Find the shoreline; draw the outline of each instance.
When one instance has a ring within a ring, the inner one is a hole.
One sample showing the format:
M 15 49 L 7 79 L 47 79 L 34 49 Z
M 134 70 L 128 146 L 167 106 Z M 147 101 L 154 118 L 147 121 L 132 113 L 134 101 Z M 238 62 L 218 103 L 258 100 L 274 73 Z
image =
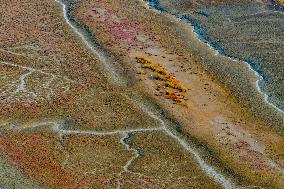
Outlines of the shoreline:
M 157 128 L 156 130 L 160 130 L 164 132 L 164 133 L 172 138 L 176 141 L 187 151 L 193 156 L 199 165 L 202 170 L 210 177 L 215 181 L 225 188 L 228 189 L 233 189 L 237 187 L 230 181 L 230 179 L 225 178 L 227 177 L 220 172 L 219 172 L 213 167 L 209 164 L 196 152 L 192 146 L 170 131 L 170 130 L 163 120 L 156 115 L 152 112 L 148 110 L 147 109 L 144 104 L 140 105 L 136 101 L 137 106 L 139 107 L 151 117 L 161 123 L 161 128 Z M 79 32 L 79 30 L 68 21 L 68 15 L 66 10 L 68 6 L 60 1 L 61 0 L 54 0 L 59 3 L 60 3 L 63 8 L 64 16 L 66 21 L 80 38 L 81 38 L 88 48 L 94 51 L 94 47 L 90 45 L 87 41 L 86 43 L 87 40 L 83 34 Z M 139 129 L 135 130 L 136 129 L 127 131 L 121 131 L 117 132 L 115 131 L 107 133 L 108 135 L 115 134 L 120 132 L 130 134 L 141 131 L 143 131 L 143 129 Z M 148 129 L 147 130 L 151 131 L 154 129 Z M 134 102 L 135 102 L 133 99 L 129 99 Z M 93 53 L 97 54 L 97 51 Z M 172 126 L 170 126 L 171 128 L 172 130 Z M 163 109 L 160 110 L 163 111 Z M 177 129 L 176 132 L 178 132 Z M 164 118 L 167 119 L 169 118 Z
M 253 86 L 257 78 L 251 72 L 242 62 L 234 66 L 231 61 L 214 53 L 207 45 L 199 41 L 189 24 L 170 15 L 157 13 L 141 0 L 130 1 L 126 0 L 62 0 L 22 1 L 12 0 L 3 5 L 4 23 L 0 27 L 7 31 L 2 39 L 6 47 L 1 50 L 1 60 L 12 62 L 0 65 L 4 83 L 0 87 L 4 94 L 18 100 L 19 105 L 8 109 L 1 109 L 0 140 L 1 155 L 10 167 L 0 177 L 0 183 L 7 188 L 30 182 L 37 183 L 43 187 L 68 189 L 73 187 L 86 188 L 203 188 L 226 189 L 258 187 L 283 189 L 284 180 L 284 138 L 274 127 L 269 127 L 264 121 L 247 110 L 244 105 L 235 98 L 230 88 L 221 82 L 222 77 L 226 78 L 234 72 L 226 67 L 232 66 L 236 71 L 251 76 L 246 84 L 237 83 L 243 90 L 247 85 L 252 92 L 252 97 L 256 96 L 267 106 Z M 210 73 L 204 65 L 209 60 L 214 71 L 228 71 L 228 74 L 218 76 Z M 13 173 L 13 167 L 21 172 L 18 181 L 4 176 Z M 39 94 L 40 98 L 28 107 L 31 92 Z M 29 70 L 35 70 L 38 72 L 27 76 Z M 15 21 L 14 14 L 23 15 Z M 44 24 L 45 31 L 36 23 Z M 10 106 L 9 97 L 4 105 Z M 178 100 L 171 94 L 179 94 Z M 33 50 L 35 44 L 39 51 Z M 7 91 L 5 85 L 11 86 Z M 28 177 L 27 181 L 19 180 Z
M 192 27 L 192 31 L 195 35 L 197 40 L 206 45 L 214 52 L 216 56 L 220 56 L 234 62 L 243 62 L 251 71 L 258 79 L 255 82 L 255 87 L 256 89 L 263 98 L 266 103 L 284 116 L 284 110 L 281 109 L 271 102 L 270 102 L 268 94 L 262 91 L 261 87 L 260 87 L 259 83 L 264 80 L 264 78 L 260 72 L 255 69 L 254 68 L 253 64 L 246 61 L 242 60 L 232 57 L 230 57 L 222 53 L 223 50 L 218 47 L 220 45 L 216 44 L 211 44 L 210 41 L 206 40 L 206 33 L 204 38 L 204 34 L 197 31 L 202 30 L 198 24 L 194 24 L 195 21 L 194 21 L 186 15 L 182 15 L 180 16 L 175 14 L 167 13 L 169 12 L 165 9 L 159 6 L 159 1 L 161 0 L 152 0 L 154 1 L 148 0 L 144 0 L 148 6 L 150 8 L 155 10 L 160 14 L 165 14 L 165 13 L 175 17 L 179 20 L 188 23 Z
M 240 154 L 235 148 L 238 142 L 231 144 L 220 144 L 218 140 L 218 135 L 223 135 L 223 129 L 226 130 L 224 125 L 228 124 L 232 130 L 227 133 L 233 132 L 237 135 L 235 140 L 241 143 L 249 143 L 250 149 L 243 150 L 260 154 L 267 161 L 267 165 L 262 165 L 275 167 L 270 158 L 262 149 L 262 145 L 257 142 L 262 140 L 260 128 L 262 130 L 266 129 L 263 122 L 255 119 L 249 118 L 247 111 L 240 108 L 240 104 L 236 104 L 232 99 L 234 97 L 229 97 L 227 92 L 215 79 L 214 82 L 208 73 L 194 75 L 195 73 L 187 75 L 184 71 L 180 71 L 179 67 L 181 62 L 176 59 L 169 63 L 165 63 L 166 60 L 158 57 L 167 56 L 174 60 L 170 46 L 165 45 L 171 39 L 161 39 L 164 33 L 157 29 L 156 35 L 159 39 L 149 40 L 153 38 L 148 35 L 150 46 L 139 46 L 140 48 L 125 51 L 128 46 L 123 44 L 119 34 L 118 41 L 112 41 L 111 45 L 105 48 L 124 56 L 125 62 L 132 63 L 136 71 L 140 68 L 135 62 L 135 57 L 140 56 L 147 58 L 154 62 L 158 62 L 167 68 L 172 72 L 176 72 L 177 79 L 181 81 L 186 81 L 186 86 L 191 86 L 191 92 L 189 92 L 189 101 L 179 105 L 174 105 L 170 102 L 160 97 L 154 97 L 155 101 L 159 103 L 162 107 L 170 113 L 170 117 L 175 119 L 180 123 L 181 127 L 174 129 L 178 132 L 183 130 L 182 135 L 187 135 L 184 133 L 188 133 L 196 138 L 215 152 L 212 159 L 209 158 L 209 161 L 220 158 L 221 166 L 218 166 L 224 174 L 223 165 L 228 166 L 233 171 L 225 174 L 234 180 L 239 180 L 238 176 L 231 176 L 240 174 L 241 169 L 252 171 L 247 168 L 241 157 L 236 160 Z M 120 12 L 122 10 L 115 11 L 119 6 L 110 0 L 109 4 L 93 5 L 93 8 L 87 3 L 77 10 L 78 19 L 83 20 L 90 28 L 94 28 L 94 32 L 102 33 L 103 29 L 101 30 L 96 29 L 96 19 L 98 19 L 98 24 L 102 27 L 112 26 L 112 17 L 117 21 L 120 17 L 125 18 L 128 12 L 124 14 Z M 138 74 L 137 77 L 141 83 L 141 88 L 145 90 L 150 96 L 154 96 L 153 93 L 155 86 L 152 79 Z M 133 4 L 133 9 L 142 6 L 141 17 L 142 21 L 146 20 L 145 25 L 148 31 L 151 30 L 154 20 L 147 24 L 147 18 L 142 16 L 143 12 L 148 12 L 149 8 L 145 5 L 145 1 L 139 1 Z M 191 61 L 196 61 L 190 54 L 193 52 L 187 49 L 186 53 L 176 49 L 183 48 L 178 45 L 173 47 L 177 52 L 177 56 L 183 54 L 186 58 L 186 62 Z M 161 16 L 153 10 L 153 16 L 155 15 L 160 21 L 166 25 L 165 30 L 169 28 L 168 23 L 173 23 L 172 18 Z M 204 92 L 202 85 L 207 82 L 214 90 L 213 95 L 210 90 Z M 247 182 L 255 182 L 252 177 L 246 177 L 241 181 L 236 181 L 243 184 Z M 88 10 L 92 10 L 96 13 L 91 12 L 94 18 L 86 16 L 79 17 Z M 257 157 L 250 157 L 253 159 L 251 163 L 258 166 Z M 107 16 L 101 13 L 111 7 L 111 11 Z M 179 22 L 173 22 L 177 26 L 186 25 Z M 203 102 L 198 102 L 200 98 L 208 107 L 204 109 Z M 104 41 L 104 36 L 98 36 L 99 40 Z M 139 34 L 147 38 L 143 32 L 139 30 Z M 232 157 L 226 152 L 231 154 L 232 150 L 236 157 Z M 196 72 L 204 72 L 202 69 L 193 71 Z M 274 172 L 267 180 L 273 178 Z M 272 168 L 275 172 L 279 173 L 277 169 Z M 196 62 L 195 66 L 189 65 L 194 67 L 200 65 Z M 230 167 L 232 163 L 238 166 Z M 137 23 L 134 18 L 131 22 Z M 233 160 L 227 159 L 229 155 Z M 203 153 L 205 158 L 209 156 Z M 103 19 L 109 20 L 110 23 L 104 20 Z M 240 168 L 240 164 L 245 167 Z M 275 134 L 273 129 L 271 133 Z M 161 29 L 162 25 L 157 28 Z M 217 97 L 214 95 L 216 91 Z M 254 136 L 250 135 L 254 132 Z M 239 175 L 247 175 L 243 173 Z M 218 113 L 222 114 L 219 117 Z
M 74 6 L 72 5 L 76 2 L 69 2 L 68 1 L 69 5 L 67 5 L 61 0 L 55 0 L 55 2 L 56 2 L 62 6 L 64 18 L 66 22 L 85 45 L 88 49 L 90 49 L 92 53 L 96 55 L 103 64 L 105 66 L 103 66 L 107 71 L 105 72 L 109 73 L 110 72 L 112 74 L 108 74 L 108 75 L 114 83 L 116 83 L 120 85 L 125 82 L 120 81 L 122 80 L 121 79 L 114 70 L 114 68 L 109 66 L 108 62 L 107 64 L 106 61 L 106 55 L 102 53 L 104 52 L 99 52 L 97 48 L 94 44 L 91 44 L 94 42 L 89 42 L 86 35 L 81 33 L 79 29 L 75 26 L 73 24 L 69 17 L 70 17 L 69 13 L 70 6 Z M 85 30 L 85 32 L 88 33 L 90 33 Z

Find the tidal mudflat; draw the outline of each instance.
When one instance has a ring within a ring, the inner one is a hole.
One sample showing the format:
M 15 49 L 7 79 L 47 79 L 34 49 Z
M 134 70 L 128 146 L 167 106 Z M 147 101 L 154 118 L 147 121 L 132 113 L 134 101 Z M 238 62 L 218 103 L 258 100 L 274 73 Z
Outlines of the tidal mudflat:
M 40 1 L 13 0 L 1 2 L 2 22 L 0 26 L 0 75 L 1 79 L 0 114 L 0 188 L 174 188 L 284 188 L 284 160 L 283 115 L 268 103 L 257 90 L 255 83 L 260 79 L 251 72 L 250 68 L 242 64 L 232 65 L 232 61 L 220 55 L 196 35 L 193 26 L 178 17 L 174 11 L 169 11 L 171 2 L 133 0 L 46 0 Z M 248 81 L 240 87 L 251 91 L 251 103 L 235 87 L 238 75 L 226 68 L 231 67 L 237 69 L 240 78 Z M 208 9 L 225 3 L 217 0 L 215 4 L 206 3 L 202 5 Z M 249 2 L 229 1 L 237 6 L 249 7 Z M 188 1 L 186 5 L 194 9 L 197 1 Z M 228 78 L 229 73 L 234 76 L 236 80 Z M 257 110 L 255 104 L 261 106 Z M 228 36 L 230 31 L 224 31 Z

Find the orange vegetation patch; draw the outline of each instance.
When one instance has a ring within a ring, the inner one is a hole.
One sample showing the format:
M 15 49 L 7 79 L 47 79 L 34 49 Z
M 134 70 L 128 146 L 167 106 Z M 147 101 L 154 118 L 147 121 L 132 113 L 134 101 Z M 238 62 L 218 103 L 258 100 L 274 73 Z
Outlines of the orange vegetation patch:
M 166 88 L 165 93 L 167 97 L 168 98 L 174 101 L 175 102 L 182 102 L 182 101 L 184 98 L 185 97 L 181 94 L 174 91 L 172 91 L 167 89 Z
M 280 5 L 284 6 L 284 0 L 277 0 L 277 3 Z
M 176 79 L 175 75 L 172 73 L 168 73 L 167 69 L 161 65 L 159 64 L 154 64 L 152 61 L 142 57 L 136 57 L 136 61 L 141 64 L 143 68 L 147 68 L 155 72 L 154 77 L 157 80 L 163 82 L 162 84 L 158 84 L 157 87 L 157 91 L 156 96 L 166 96 L 166 98 L 170 99 L 176 103 L 182 102 L 183 99 L 184 101 L 184 95 L 180 93 L 186 93 L 189 89 L 183 86 L 180 81 Z M 145 70 L 144 72 L 143 70 L 138 73 L 145 75 Z
M 154 78 L 155 77 L 158 80 L 165 81 L 165 85 L 168 87 L 175 89 L 177 89 L 181 92 L 187 92 L 189 89 L 183 86 L 180 82 L 180 81 L 175 78 L 174 74 L 170 73 L 165 76 L 163 76 L 159 74 L 155 74 Z
M 19 134 L 10 134 L 6 133 L 1 135 L 0 136 L 0 145 L 1 149 L 5 151 L 9 155 L 13 161 L 17 163 L 25 173 L 35 179 L 43 185 L 48 188 L 91 188 L 92 183 L 95 178 L 78 173 L 67 170 L 61 165 L 60 158 L 63 159 L 63 154 L 58 143 L 56 141 L 57 137 L 55 136 L 48 137 L 38 133 L 28 134 L 23 133 Z
M 136 57 L 137 62 L 143 65 L 144 68 L 148 68 L 155 72 L 165 75 L 168 73 L 166 69 L 167 68 L 165 68 L 161 65 L 160 64 L 156 64 L 152 63 L 153 62 L 142 57 Z

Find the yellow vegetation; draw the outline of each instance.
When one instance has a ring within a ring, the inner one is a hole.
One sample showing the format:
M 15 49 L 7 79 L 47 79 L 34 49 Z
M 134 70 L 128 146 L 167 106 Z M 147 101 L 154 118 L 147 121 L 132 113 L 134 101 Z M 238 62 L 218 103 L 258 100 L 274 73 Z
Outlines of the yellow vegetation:
M 138 74 L 145 75 L 146 74 L 145 70 L 141 69 L 141 70 L 137 72 Z
M 155 79 L 163 81 L 165 81 L 166 86 L 170 87 L 174 89 L 177 89 L 182 92 L 187 92 L 188 90 L 189 89 L 185 87 L 179 82 L 180 81 L 176 79 L 173 74 L 169 74 L 165 76 L 158 74 L 156 74 L 154 75 Z
M 182 101 L 184 98 L 184 96 L 176 92 L 169 89 L 167 89 L 166 88 L 165 93 L 167 97 L 168 98 L 172 100 L 177 103 L 182 102 Z
M 162 65 L 158 64 L 155 64 L 151 62 L 153 61 L 144 58 L 142 57 L 136 57 L 137 62 L 144 65 L 143 66 L 143 67 L 148 68 L 158 73 L 165 75 L 167 74 L 167 72 L 166 67 L 165 69 Z
M 150 64 L 153 63 L 149 60 L 142 57 L 136 57 L 137 62 L 143 64 Z
M 178 80 L 175 80 L 171 81 L 166 81 L 166 86 L 168 86 L 174 89 L 177 89 L 181 91 L 182 92 L 187 92 L 188 90 L 188 89 L 181 85 L 179 81 Z
M 164 87 L 159 84 L 157 84 L 157 91 L 162 90 L 166 97 L 172 100 L 177 103 L 178 102 L 182 102 L 182 101 L 184 98 L 185 97 L 181 94 L 177 92 L 170 89 L 169 88 L 175 89 L 180 91 L 181 92 L 187 92 L 188 90 L 188 88 L 184 87 L 180 82 L 180 81 L 176 79 L 173 73 L 169 73 L 169 75 L 167 71 L 163 66 L 159 64 L 155 64 L 150 60 L 146 59 L 142 57 L 136 57 L 137 62 L 141 64 L 143 68 L 147 68 L 150 69 L 155 72 L 154 77 L 157 80 L 166 82 L 165 83 L 165 87 Z M 160 93 L 156 95 L 161 97 L 161 93 Z M 141 72 L 138 73 L 142 74 Z
M 154 78 L 157 80 L 166 81 L 166 77 L 162 75 L 157 73 L 158 74 L 154 74 Z
M 284 0 L 277 0 L 277 3 L 283 6 L 284 6 Z

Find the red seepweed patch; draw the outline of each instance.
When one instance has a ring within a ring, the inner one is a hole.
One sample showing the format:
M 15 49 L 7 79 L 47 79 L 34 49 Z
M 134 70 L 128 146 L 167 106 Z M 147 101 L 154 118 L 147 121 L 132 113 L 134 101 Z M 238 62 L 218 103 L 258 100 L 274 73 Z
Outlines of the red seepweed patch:
M 132 43 L 137 43 L 138 41 L 137 37 L 136 36 L 137 33 L 142 31 L 139 25 L 128 23 L 130 22 L 121 22 L 119 23 L 115 22 L 114 24 L 113 22 L 113 27 L 110 28 L 110 33 L 118 38 L 118 39 L 123 40 L 127 40 Z
M 55 150 L 60 148 L 55 146 L 55 138 L 49 138 L 40 134 L 20 134 L 10 135 L 7 133 L 0 135 L 0 145 L 13 161 L 18 164 L 21 169 L 28 175 L 34 178 L 46 187 L 51 188 L 90 188 L 92 184 L 96 179 L 96 178 L 89 176 L 82 176 L 83 174 L 72 172 L 63 168 L 62 166 L 55 156 Z

